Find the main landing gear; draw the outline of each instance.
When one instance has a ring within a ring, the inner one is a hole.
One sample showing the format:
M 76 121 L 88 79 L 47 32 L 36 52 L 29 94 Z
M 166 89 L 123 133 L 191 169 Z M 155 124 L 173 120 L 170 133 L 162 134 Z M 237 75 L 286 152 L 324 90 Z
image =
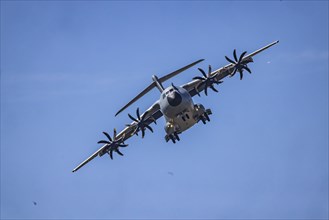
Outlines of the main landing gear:
M 176 143 L 176 141 L 180 141 L 180 139 L 177 133 L 178 132 L 174 132 L 174 133 L 166 135 L 165 138 L 165 139 L 167 143 L 170 139 L 173 143 Z
M 209 122 L 210 120 L 209 115 L 213 114 L 212 113 L 211 109 L 205 109 L 203 105 L 202 104 L 198 104 L 194 106 L 195 108 L 196 115 L 194 116 L 195 120 L 197 120 L 198 123 L 200 120 L 204 123 L 202 124 L 206 124 L 207 120 Z
M 206 124 L 207 121 L 210 122 L 209 114 L 210 116 L 212 113 L 211 109 L 206 109 L 204 113 L 203 114 L 199 116 L 199 120 L 200 120 L 204 123 L 202 124 Z

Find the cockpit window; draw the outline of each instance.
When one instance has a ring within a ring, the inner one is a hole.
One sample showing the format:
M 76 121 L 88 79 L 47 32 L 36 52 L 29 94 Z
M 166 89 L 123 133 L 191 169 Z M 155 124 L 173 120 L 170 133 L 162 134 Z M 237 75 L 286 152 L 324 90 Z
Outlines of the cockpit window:
M 165 95 L 166 97 L 169 93 L 174 91 L 174 89 L 172 88 L 170 89 L 163 94 L 163 98 L 165 98 Z

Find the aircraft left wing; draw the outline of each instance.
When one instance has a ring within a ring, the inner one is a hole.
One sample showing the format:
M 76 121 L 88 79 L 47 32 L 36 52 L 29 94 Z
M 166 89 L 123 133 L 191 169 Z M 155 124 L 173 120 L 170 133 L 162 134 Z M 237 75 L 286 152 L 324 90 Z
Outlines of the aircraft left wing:
M 188 91 L 192 97 L 198 94 L 203 90 L 207 90 L 205 80 L 208 79 L 213 81 L 208 85 L 212 85 L 208 87 L 208 88 L 212 86 L 213 83 L 217 83 L 216 84 L 221 82 L 220 80 L 230 75 L 231 76 L 238 72 L 240 73 L 240 79 L 242 79 L 242 71 L 245 70 L 249 72 L 250 74 L 250 70 L 247 66 L 248 63 L 253 62 L 253 61 L 252 57 L 261 52 L 269 48 L 278 43 L 279 43 L 279 41 L 275 41 L 253 52 L 248 55 L 244 56 L 246 52 L 245 52 L 238 58 L 236 54 L 236 51 L 234 49 L 234 60 L 232 60 L 226 57 L 226 58 L 230 63 L 223 67 L 216 70 L 212 72 L 210 66 L 209 67 L 209 71 L 206 75 L 202 69 L 204 77 L 197 77 L 199 78 L 193 80 L 181 86 Z M 237 67 L 240 67 L 240 72 L 239 70 Z
M 102 140 L 97 143 L 103 143 L 104 145 L 100 148 L 93 154 L 71 171 L 75 172 L 93 159 L 98 156 L 102 156 L 107 153 L 110 155 L 111 159 L 113 158 L 113 152 L 123 155 L 118 148 L 128 146 L 124 142 L 136 133 L 137 136 L 140 130 L 143 138 L 144 136 L 146 128 L 153 132 L 152 128 L 149 126 L 152 122 L 156 123 L 156 120 L 160 118 L 163 114 L 160 110 L 159 101 L 157 101 L 142 114 L 140 114 L 138 108 L 136 112 L 136 117 L 134 117 L 128 114 L 128 115 L 132 122 L 124 128 L 118 135 L 114 128 L 113 137 L 111 137 L 107 132 L 103 132 L 109 140 Z M 183 67 L 160 78 L 157 80 L 161 83 L 175 76 L 197 64 L 203 61 L 203 59 L 200 59 Z M 137 100 L 143 96 L 155 87 L 156 87 L 156 81 L 154 81 L 140 93 L 127 104 L 116 113 L 117 115 Z
M 119 155 L 123 154 L 119 151 L 119 147 L 123 147 L 128 146 L 123 143 L 135 134 L 138 135 L 137 132 L 142 131 L 142 136 L 144 136 L 145 130 L 141 129 L 141 126 L 145 126 L 143 127 L 149 129 L 153 132 L 152 128 L 149 127 L 152 122 L 156 123 L 156 120 L 160 118 L 163 115 L 160 109 L 158 101 L 149 108 L 142 114 L 139 113 L 139 108 L 136 112 L 137 117 L 129 116 L 133 121 L 128 125 L 120 132 L 118 134 L 114 128 L 113 137 L 110 137 L 108 143 L 106 143 L 94 153 L 89 157 L 72 170 L 72 172 L 75 172 L 92 160 L 98 156 L 102 156 L 107 153 L 108 153 L 112 159 L 112 153 L 116 151 Z M 104 133 L 108 138 L 108 134 L 104 132 Z

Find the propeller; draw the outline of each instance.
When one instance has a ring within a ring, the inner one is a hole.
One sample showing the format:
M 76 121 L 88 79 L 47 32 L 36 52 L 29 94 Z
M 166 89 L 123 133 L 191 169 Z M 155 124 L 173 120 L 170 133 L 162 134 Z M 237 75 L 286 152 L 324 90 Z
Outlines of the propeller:
M 105 144 L 107 145 L 109 150 L 108 151 L 109 154 L 111 159 L 113 159 L 113 151 L 117 153 L 122 156 L 124 155 L 119 151 L 119 147 L 127 147 L 128 145 L 129 144 L 124 144 L 124 135 L 119 138 L 117 137 L 117 133 L 115 128 L 113 134 L 113 140 L 111 137 L 107 132 L 103 132 L 103 134 L 108 138 L 108 142 L 107 140 L 101 140 L 97 142 L 100 143 Z
M 148 129 L 153 133 L 153 129 L 146 123 L 150 120 L 150 121 L 155 123 L 156 125 L 156 120 L 151 116 L 147 119 L 145 120 L 147 113 L 146 111 L 142 117 L 140 115 L 139 108 L 137 108 L 136 112 L 136 116 L 138 117 L 135 118 L 129 114 L 128 113 L 129 118 L 135 122 L 137 123 L 132 126 L 135 126 L 135 130 L 133 131 L 133 135 L 134 134 L 138 135 L 138 133 L 141 129 L 142 134 L 142 138 L 144 138 L 145 134 L 145 130 Z M 130 126 L 132 125 L 128 125 L 126 126 Z
M 251 73 L 251 70 L 249 69 L 247 65 L 249 62 L 253 62 L 252 59 L 249 59 L 243 60 L 244 57 L 247 52 L 248 51 L 244 51 L 240 56 L 238 60 L 236 53 L 236 49 L 234 49 L 233 54 L 235 62 L 226 56 L 225 57 L 227 61 L 233 64 L 234 64 L 234 68 L 232 74 L 231 72 L 231 77 L 235 75 L 236 72 L 239 72 L 240 74 L 240 80 L 242 80 L 243 76 L 243 70 L 245 70 Z
M 202 73 L 203 77 L 198 76 L 193 78 L 194 80 L 199 79 L 197 80 L 201 80 L 201 84 L 200 82 L 196 87 L 197 94 L 200 96 L 199 92 L 199 88 L 200 88 L 203 83 L 205 87 L 204 88 L 205 94 L 207 97 L 207 92 L 208 88 L 211 88 L 213 91 L 218 92 L 218 90 L 214 88 L 213 84 L 219 84 L 223 82 L 221 81 L 216 81 L 215 77 L 217 75 L 211 76 L 211 65 L 209 65 L 208 72 L 208 76 L 203 69 L 199 68 L 197 69 Z

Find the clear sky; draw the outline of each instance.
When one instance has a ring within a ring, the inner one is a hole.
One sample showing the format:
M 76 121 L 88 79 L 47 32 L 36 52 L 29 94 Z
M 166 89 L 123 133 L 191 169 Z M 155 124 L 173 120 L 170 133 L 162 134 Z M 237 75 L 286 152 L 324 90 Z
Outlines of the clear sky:
M 172 1 L 166 2 L 144 1 L 1 1 L 1 218 L 35 219 L 132 218 L 221 218 L 230 219 L 235 218 L 328 219 L 328 1 Z M 196 97 L 194 101 L 212 109 L 211 122 L 206 125 L 199 123 L 181 135 L 181 141 L 175 145 L 164 141 L 164 121 L 162 117 L 154 126 L 154 135 L 148 132 L 145 138 L 134 137 L 127 141 L 130 146 L 122 150 L 124 157 L 115 154 L 113 162 L 107 155 L 95 159 L 76 173 L 71 173 L 72 169 L 100 147 L 96 142 L 104 138 L 102 131 L 112 132 L 114 127 L 120 130 L 130 121 L 126 113 L 134 113 L 137 107 L 145 111 L 160 95 L 155 89 L 117 117 L 113 115 L 135 95 L 151 82 L 151 74 L 162 76 L 203 57 L 204 62 L 165 83 L 183 84 L 200 74 L 196 67 L 206 68 L 210 63 L 215 69 L 226 65 L 225 55 L 231 57 L 235 47 L 240 55 L 244 50 L 251 52 L 279 39 L 279 44 L 254 57 L 254 63 L 249 65 L 253 73 L 240 81 L 238 75 L 226 79 L 218 86 L 219 94 L 210 91 L 208 96 Z

